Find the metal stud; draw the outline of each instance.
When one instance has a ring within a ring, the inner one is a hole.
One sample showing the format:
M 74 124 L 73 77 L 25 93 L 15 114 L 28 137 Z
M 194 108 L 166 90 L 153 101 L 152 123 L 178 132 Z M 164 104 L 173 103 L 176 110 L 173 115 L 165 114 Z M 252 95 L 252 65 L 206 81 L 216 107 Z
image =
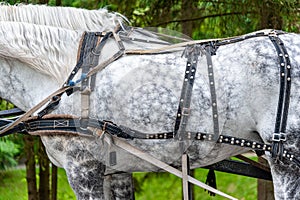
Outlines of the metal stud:
M 219 116 L 216 114 L 214 114 L 214 118 L 217 118 Z
M 191 63 L 187 63 L 187 66 L 191 66 Z
M 287 69 L 290 69 L 292 67 L 289 65 L 287 65 Z
M 290 81 L 292 79 L 289 77 L 288 76 L 287 81 Z
M 279 55 L 280 57 L 284 55 L 282 54 L 281 52 Z
M 241 142 L 238 140 L 236 140 L 236 144 L 239 144 Z
M 191 71 L 192 73 L 195 72 L 195 69 L 192 69 Z
M 285 54 L 285 57 L 289 57 L 289 55 L 287 54 Z
M 212 85 L 215 83 L 211 82 L 209 83 Z
M 191 76 L 190 79 L 193 79 L 195 77 Z
M 189 70 L 188 71 L 187 69 L 186 74 L 189 74 Z
M 212 68 L 212 65 L 208 65 L 208 68 Z
M 209 142 L 212 138 L 212 135 L 209 135 L 208 138 Z
M 283 74 L 282 72 L 281 76 L 285 76 L 284 72 Z
M 75 74 L 77 72 L 73 71 L 72 70 L 72 74 Z
M 281 66 L 284 66 L 286 64 L 282 63 L 281 62 Z
M 185 82 L 189 80 L 187 79 L 186 77 L 184 80 Z

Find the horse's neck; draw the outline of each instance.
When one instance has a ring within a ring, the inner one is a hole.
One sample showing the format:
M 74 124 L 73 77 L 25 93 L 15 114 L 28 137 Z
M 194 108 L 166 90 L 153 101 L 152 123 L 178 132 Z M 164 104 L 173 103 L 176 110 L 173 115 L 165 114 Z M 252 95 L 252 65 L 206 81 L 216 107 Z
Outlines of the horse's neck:
M 27 110 L 33 106 L 56 89 L 60 87 L 67 77 L 76 62 L 77 49 L 81 34 L 63 29 L 53 28 L 26 24 L 6 22 L 0 22 L 0 29 L 1 35 L 0 40 L 0 45 L 1 49 L 0 54 L 0 71 L 2 77 L 0 83 L 0 96 L 10 101 L 23 110 Z M 21 34 L 25 37 L 20 37 Z
M 16 60 L 6 59 L 1 59 L 0 65 L 1 73 L 2 78 L 1 79 L 0 95 L 1 97 L 10 101 L 21 109 L 26 111 L 35 105 L 40 101 L 47 96 L 53 91 L 58 88 L 58 84 L 56 80 L 47 75 L 38 72 L 30 67 L 24 63 L 20 62 Z

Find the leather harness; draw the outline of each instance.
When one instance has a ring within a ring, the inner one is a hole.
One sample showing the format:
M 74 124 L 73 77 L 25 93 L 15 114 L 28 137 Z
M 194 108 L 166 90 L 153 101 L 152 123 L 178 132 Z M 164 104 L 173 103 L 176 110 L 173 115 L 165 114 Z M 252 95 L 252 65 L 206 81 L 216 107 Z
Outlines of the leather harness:
M 173 45 L 167 45 L 161 48 L 146 50 L 131 50 L 125 49 L 122 41 L 129 40 L 135 41 L 128 36 L 119 34 L 115 32 L 105 33 L 84 33 L 82 40 L 77 63 L 64 85 L 36 106 L 19 118 L 15 120 L 0 120 L 1 129 L 0 136 L 3 136 L 18 132 L 21 133 L 28 133 L 33 135 L 46 133 L 47 134 L 59 133 L 64 134 L 74 134 L 88 136 L 102 135 L 104 132 L 125 139 L 173 139 L 204 140 L 252 149 L 260 151 L 268 151 L 277 160 L 289 159 L 300 167 L 300 161 L 290 152 L 283 147 L 283 142 L 286 141 L 286 128 L 290 97 L 291 81 L 291 63 L 286 49 L 282 41 L 277 35 L 285 33 L 280 31 L 260 32 L 227 39 L 206 40 L 185 42 Z M 108 121 L 89 118 L 89 95 L 93 90 L 95 83 L 94 75 L 99 71 L 125 54 L 157 54 L 175 50 L 181 47 L 185 47 L 184 54 L 187 58 L 187 62 L 175 124 L 173 132 L 146 134 L 121 125 L 117 125 L 112 122 Z M 266 144 L 241 138 L 234 137 L 220 134 L 219 131 L 217 101 L 214 78 L 213 65 L 211 57 L 216 54 L 217 48 L 224 45 L 239 42 L 250 38 L 266 36 L 270 38 L 275 48 L 278 55 L 280 68 L 280 87 L 274 134 L 272 138 L 272 144 Z M 185 131 L 186 125 L 189 118 L 192 91 L 199 54 L 205 54 L 207 62 L 208 76 L 210 87 L 212 111 L 213 125 L 214 134 Z M 48 115 L 58 104 L 63 93 L 70 95 L 76 91 L 81 91 L 81 97 L 83 103 L 81 117 L 54 115 Z M 114 37 L 120 50 L 111 57 L 98 65 L 99 56 L 106 41 L 109 37 Z M 38 117 L 31 117 L 34 113 L 47 103 L 49 102 L 45 109 L 38 113 Z M 73 80 L 79 69 L 82 69 L 82 74 L 79 80 Z M 0 116 L 3 114 L 13 115 L 15 112 L 1 111 Z M 138 42 L 150 42 L 140 38 Z M 75 85 L 81 82 L 81 88 Z M 16 113 L 22 112 L 16 109 Z

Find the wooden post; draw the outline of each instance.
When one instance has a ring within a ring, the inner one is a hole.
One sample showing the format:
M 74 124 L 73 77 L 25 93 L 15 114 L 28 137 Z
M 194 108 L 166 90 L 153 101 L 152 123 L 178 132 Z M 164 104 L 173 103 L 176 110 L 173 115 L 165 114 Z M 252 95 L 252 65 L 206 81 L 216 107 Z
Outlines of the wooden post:
M 57 165 L 56 167 L 53 163 L 52 166 L 51 181 L 51 200 L 57 200 Z
M 259 179 L 257 179 L 257 200 L 274 200 L 274 192 L 273 183 L 270 181 Z M 258 160 L 258 162 L 264 164 L 264 165 L 268 165 L 267 161 L 261 157 L 259 157 Z

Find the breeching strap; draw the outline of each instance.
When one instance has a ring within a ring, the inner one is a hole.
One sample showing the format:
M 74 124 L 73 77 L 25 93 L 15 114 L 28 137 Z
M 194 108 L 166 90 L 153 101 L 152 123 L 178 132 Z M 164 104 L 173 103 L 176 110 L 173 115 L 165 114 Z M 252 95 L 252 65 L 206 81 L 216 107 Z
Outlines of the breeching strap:
M 289 106 L 290 99 L 291 81 L 291 65 L 290 61 L 289 56 L 285 47 L 282 40 L 277 36 L 275 31 L 275 34 L 270 34 L 269 37 L 273 44 L 275 48 L 279 58 L 280 74 L 280 83 L 279 96 L 277 110 L 274 133 L 272 139 L 272 157 L 278 160 L 279 159 L 281 160 L 284 155 L 284 158 L 286 153 L 283 147 L 283 142 L 286 141 L 286 131 L 287 121 Z

